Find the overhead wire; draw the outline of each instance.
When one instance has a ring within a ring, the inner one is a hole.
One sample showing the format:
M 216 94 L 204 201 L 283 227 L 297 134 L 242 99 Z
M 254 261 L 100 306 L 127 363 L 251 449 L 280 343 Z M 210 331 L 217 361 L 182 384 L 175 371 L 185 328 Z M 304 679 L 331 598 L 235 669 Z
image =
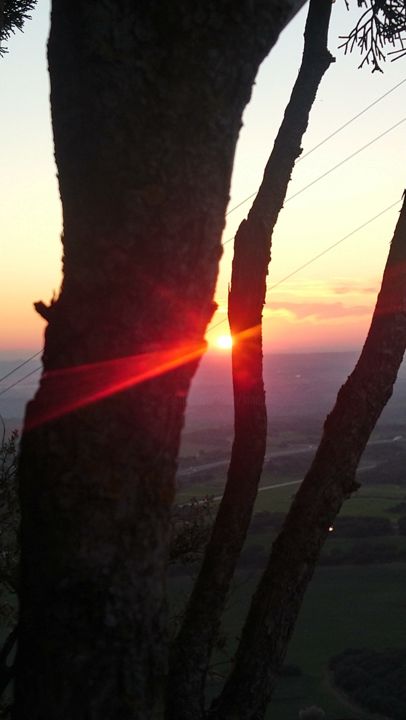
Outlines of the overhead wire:
M 39 366 L 22 377 L 20 378 L 12 384 L 8 386 L 1 391 L 0 392 L 0 396 L 4 395 L 6 393 L 10 390 L 18 385 L 26 379 L 43 369 Z
M 390 210 L 399 204 L 402 201 L 398 200 L 394 202 L 366 221 L 326 248 L 324 250 L 313 256 L 307 261 L 299 266 L 268 288 L 267 293 L 279 286 L 305 268 L 309 266 L 314 262 L 334 249 L 358 232 L 363 229 Z M 208 333 L 226 322 L 226 318 L 223 318 L 207 330 Z
M 27 364 L 35 358 L 41 354 L 42 350 L 39 350 L 32 355 L 28 358 L 12 369 L 0 378 L 0 383 L 12 375 L 21 368 Z
M 366 149 L 398 127 L 406 121 L 406 116 L 396 123 L 369 141 L 328 170 L 305 186 L 287 198 L 285 202 L 288 202 L 299 195 L 312 186 L 330 174 Z
M 332 244 L 317 254 L 313 256 L 307 261 L 299 266 L 268 288 L 268 292 L 278 287 L 299 272 L 330 252 L 358 232 L 363 229 L 400 203 L 400 200 L 398 199 L 360 225 Z M 0 392 L 1 396 L 35 373 L 40 371 L 42 367 L 37 367 L 32 371 L 19 379 Z M 228 321 L 225 317 L 213 325 L 209 327 L 206 334 L 208 334 L 221 325 Z M 39 351 L 17 367 L 21 367 L 43 351 Z
M 397 201 L 388 206 L 368 220 L 347 234 L 301 265 L 299 266 L 268 288 L 268 292 L 274 289 L 295 275 L 303 269 L 307 267 L 320 258 L 325 255 L 358 232 L 363 229 L 390 210 L 399 204 L 400 200 Z
M 300 162 L 322 146 L 334 137 L 360 117 L 388 96 L 403 84 L 406 82 L 406 78 L 397 83 L 367 106 L 348 120 L 305 153 L 299 156 L 296 163 Z M 227 211 L 226 216 L 230 215 L 233 212 L 255 196 L 258 192 L 254 192 Z
M 299 157 L 297 162 L 305 158 L 318 149 L 360 117 L 406 82 L 406 78 L 404 78 L 331 133 L 305 153 Z M 333 172 L 354 157 L 399 126 L 406 120 L 406 116 L 392 126 L 352 153 L 334 166 L 286 199 L 285 204 Z M 330 251 L 360 230 L 365 227 L 397 204 L 397 202 L 392 204 L 341 239 L 296 269 L 291 273 L 267 290 L 273 289 Z M 12 375 L 36 357 L 40 355 L 43 350 L 39 350 L 0 378 L 0 383 Z M 4 394 L 24 380 L 40 370 L 42 368 L 38 367 L 15 382 L 0 392 L 0 396 Z M 225 213 L 227 217 L 229 215 L 255 196 L 258 193 L 254 192 L 235 206 Z M 225 323 L 225 318 L 207 330 L 209 332 L 219 325 Z M 232 241 L 235 237 L 231 237 L 223 243 L 223 246 Z
M 323 173 L 306 185 L 285 199 L 285 204 L 304 192 L 318 182 L 326 177 L 337 169 L 369 147 L 406 121 L 406 116 L 393 125 L 356 150 L 338 163 Z M 234 239 L 234 235 L 222 243 L 223 247 Z
M 347 127 L 364 114 L 399 87 L 406 82 L 406 78 L 405 78 L 395 85 L 351 118 L 313 147 L 298 158 L 298 162 L 309 156 L 313 152 L 318 149 L 335 136 L 340 132 Z

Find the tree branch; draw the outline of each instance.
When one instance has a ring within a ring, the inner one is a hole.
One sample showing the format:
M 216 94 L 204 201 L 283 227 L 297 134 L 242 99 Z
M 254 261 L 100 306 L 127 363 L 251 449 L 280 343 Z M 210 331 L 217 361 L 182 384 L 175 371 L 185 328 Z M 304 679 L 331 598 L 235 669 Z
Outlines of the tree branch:
M 355 480 L 357 466 L 373 429 L 391 394 L 406 347 L 406 206 L 404 201 L 392 242 L 381 286 L 367 339 L 355 369 L 339 392 L 335 406 L 325 423 L 323 435 L 314 460 L 296 496 L 280 534 L 274 543 L 269 561 L 253 599 L 237 654 L 235 667 L 210 715 L 211 720 L 231 720 L 237 717 L 241 720 L 260 720 L 264 715 L 295 624 L 305 591 L 314 571 L 323 544 L 343 502 L 359 487 Z
M 22 31 L 24 23 L 27 19 L 31 19 L 29 12 L 36 6 L 36 0 L 0 0 L 0 57 L 8 51 L 3 45 L 3 42 L 9 39 L 16 29 Z
M 359 0 L 358 5 L 365 8 L 355 26 L 348 35 L 340 37 L 345 41 L 339 47 L 344 49 L 344 53 L 351 52 L 357 46 L 363 58 L 359 66 L 361 68 L 365 65 L 372 64 L 372 72 L 378 71 L 382 72 L 382 64 L 386 59 L 384 50 L 387 44 L 395 48 L 390 54 L 400 58 L 405 54 L 406 28 L 406 0 Z
M 267 428 L 265 396 L 262 374 L 262 311 L 265 300 L 267 271 L 273 230 L 284 201 L 294 163 L 301 151 L 301 143 L 320 81 L 333 59 L 327 49 L 327 36 L 332 4 L 323 0 L 311 0 L 305 33 L 305 42 L 302 64 L 267 166 L 262 183 L 247 220 L 243 221 L 236 235 L 229 305 L 230 326 L 236 342 L 233 351 L 233 373 L 235 416 L 235 435 L 226 488 L 199 574 L 186 610 L 185 618 L 172 652 L 168 688 L 169 717 L 178 720 L 199 716 L 204 706 L 204 689 L 210 656 L 214 645 L 231 580 L 245 539 L 252 513 L 265 456 Z

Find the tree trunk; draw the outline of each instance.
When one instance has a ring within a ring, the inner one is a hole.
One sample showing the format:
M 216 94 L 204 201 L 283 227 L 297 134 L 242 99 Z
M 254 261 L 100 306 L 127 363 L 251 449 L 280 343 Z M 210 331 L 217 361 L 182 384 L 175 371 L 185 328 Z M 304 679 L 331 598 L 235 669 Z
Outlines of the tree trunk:
M 301 0 L 205 1 L 150 2 L 54 0 L 49 51 L 53 129 L 64 220 L 64 280 L 59 298 L 41 311 L 48 318 L 41 384 L 35 399 L 28 405 L 20 464 L 20 492 L 22 511 L 22 563 L 21 606 L 14 717 L 18 720 L 143 720 L 150 716 L 156 693 L 156 679 L 163 671 L 164 583 L 169 509 L 173 496 L 177 454 L 187 392 L 202 349 L 205 329 L 210 320 L 233 157 L 242 116 L 258 66 Z
M 262 720 L 294 627 L 306 588 L 312 576 L 323 544 L 345 499 L 360 486 L 354 481 L 357 466 L 373 429 L 391 394 L 406 347 L 406 206 L 404 202 L 393 238 L 369 333 L 357 365 L 339 392 L 335 406 L 325 423 L 323 435 L 314 460 L 296 496 L 280 534 L 273 545 L 269 562 L 254 596 L 238 650 L 235 667 L 210 715 L 211 720 Z
M 14 662 L 9 662 L 10 656 L 14 649 L 17 641 L 18 629 L 16 626 L 7 636 L 0 651 L 0 697 L 2 696 L 13 678 L 15 673 L 15 666 Z
M 266 447 L 267 421 L 262 366 L 262 313 L 266 292 L 266 282 L 273 230 L 284 201 L 294 164 L 301 151 L 301 143 L 320 81 L 333 59 L 327 49 L 327 37 L 332 4 L 323 0 L 311 0 L 305 32 L 305 42 L 302 63 L 258 193 L 247 219 L 240 225 L 235 240 L 231 287 L 229 295 L 229 321 L 235 344 L 233 348 L 233 376 L 235 419 L 235 434 L 226 486 L 200 572 L 188 603 L 184 620 L 171 655 L 168 688 L 168 719 L 185 720 L 200 716 L 204 707 L 204 690 L 209 661 L 220 623 L 232 577 L 247 533 L 262 471 Z

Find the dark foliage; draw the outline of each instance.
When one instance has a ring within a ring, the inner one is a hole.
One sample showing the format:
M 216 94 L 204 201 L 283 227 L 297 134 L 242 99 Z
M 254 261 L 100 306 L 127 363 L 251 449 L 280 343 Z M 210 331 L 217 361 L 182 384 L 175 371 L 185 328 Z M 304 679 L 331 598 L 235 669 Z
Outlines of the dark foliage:
M 331 660 L 330 665 L 336 685 L 348 695 L 355 702 L 366 709 L 389 717 L 393 720 L 403 720 L 406 716 L 406 650 L 388 650 L 381 652 L 365 649 L 348 649 Z
M 299 713 L 299 720 L 324 720 L 326 717 L 325 713 L 322 708 L 320 708 L 317 706 L 312 706 L 303 709 Z
M 406 516 L 401 516 L 398 520 L 398 531 L 400 535 L 406 535 Z
M 286 513 L 280 512 L 272 512 L 264 510 L 263 511 L 256 512 L 251 521 L 250 528 L 250 533 L 260 533 L 268 531 L 279 530 L 283 523 Z
M 252 545 L 248 545 L 242 552 L 240 556 L 239 560 L 238 569 L 247 568 L 258 568 L 263 569 L 266 564 L 268 554 L 263 546 L 258 544 L 254 544 Z
M 387 543 L 374 543 L 368 542 L 363 544 L 362 543 L 351 545 L 351 547 L 334 547 L 328 552 L 323 553 L 319 561 L 321 565 L 368 565 L 383 564 L 395 562 L 404 562 L 406 559 L 406 551 Z
M 389 512 L 396 514 L 401 513 L 406 513 L 406 502 L 404 501 L 403 501 L 389 508 Z
M 357 46 L 363 58 L 359 67 L 366 64 L 372 66 L 372 72 L 378 71 L 382 72 L 381 64 L 387 59 L 385 53 L 388 45 L 391 49 L 388 54 L 393 56 L 392 60 L 404 56 L 406 52 L 406 0 L 358 0 L 358 5 L 363 11 L 356 25 L 347 36 L 341 36 L 344 41 L 340 47 L 344 48 L 345 53 L 350 52 Z M 347 8 L 350 3 L 346 0 Z
M 389 519 L 383 517 L 367 516 L 356 516 L 348 517 L 344 516 L 337 518 L 334 524 L 334 535 L 337 537 L 346 537 L 351 538 L 377 536 L 385 536 L 394 534 L 394 528 Z
M 193 498 L 189 503 L 182 505 L 175 506 L 172 513 L 172 521 L 171 519 L 172 531 L 169 552 L 169 566 L 183 566 L 193 564 L 200 561 L 204 550 L 207 543 L 213 520 L 213 498 L 207 496 L 202 499 Z
M 28 14 L 36 6 L 36 0 L 5 0 L 3 9 L 0 8 L 0 56 L 8 51 L 4 45 L 3 46 L 4 41 L 8 40 L 15 31 L 18 30 L 22 31 L 24 22 L 32 17 Z
M 298 677 L 302 676 L 302 670 L 299 665 L 291 663 L 287 663 L 282 666 L 279 672 L 279 676 L 287 678 Z

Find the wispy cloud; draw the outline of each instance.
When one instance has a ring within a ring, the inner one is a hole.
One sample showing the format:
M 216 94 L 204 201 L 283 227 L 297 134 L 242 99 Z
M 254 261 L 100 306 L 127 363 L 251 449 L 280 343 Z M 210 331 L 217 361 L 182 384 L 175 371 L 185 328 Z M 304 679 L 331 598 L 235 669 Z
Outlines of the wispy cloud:
M 367 306 L 359 304 L 357 305 L 345 305 L 340 302 L 329 303 L 327 302 L 306 302 L 296 302 L 282 301 L 268 303 L 267 307 L 271 314 L 284 312 L 289 314 L 298 320 L 312 319 L 316 321 L 353 317 L 362 317 L 371 313 L 371 309 Z
M 367 285 L 363 282 L 351 280 L 346 280 L 331 286 L 331 291 L 333 294 L 342 295 L 347 294 L 354 295 L 358 294 L 365 295 L 376 295 L 378 290 L 378 283 L 375 284 L 370 281 Z
M 336 277 L 334 281 L 312 280 L 291 282 L 277 288 L 269 293 L 269 301 L 275 298 L 279 300 L 286 297 L 290 299 L 297 298 L 303 299 L 306 301 L 314 300 L 316 302 L 322 299 L 326 301 L 332 300 L 337 296 L 358 296 L 363 297 L 377 294 L 379 287 L 379 280 L 374 278 L 367 278 L 363 280 L 358 280 L 354 278 L 342 277 Z

